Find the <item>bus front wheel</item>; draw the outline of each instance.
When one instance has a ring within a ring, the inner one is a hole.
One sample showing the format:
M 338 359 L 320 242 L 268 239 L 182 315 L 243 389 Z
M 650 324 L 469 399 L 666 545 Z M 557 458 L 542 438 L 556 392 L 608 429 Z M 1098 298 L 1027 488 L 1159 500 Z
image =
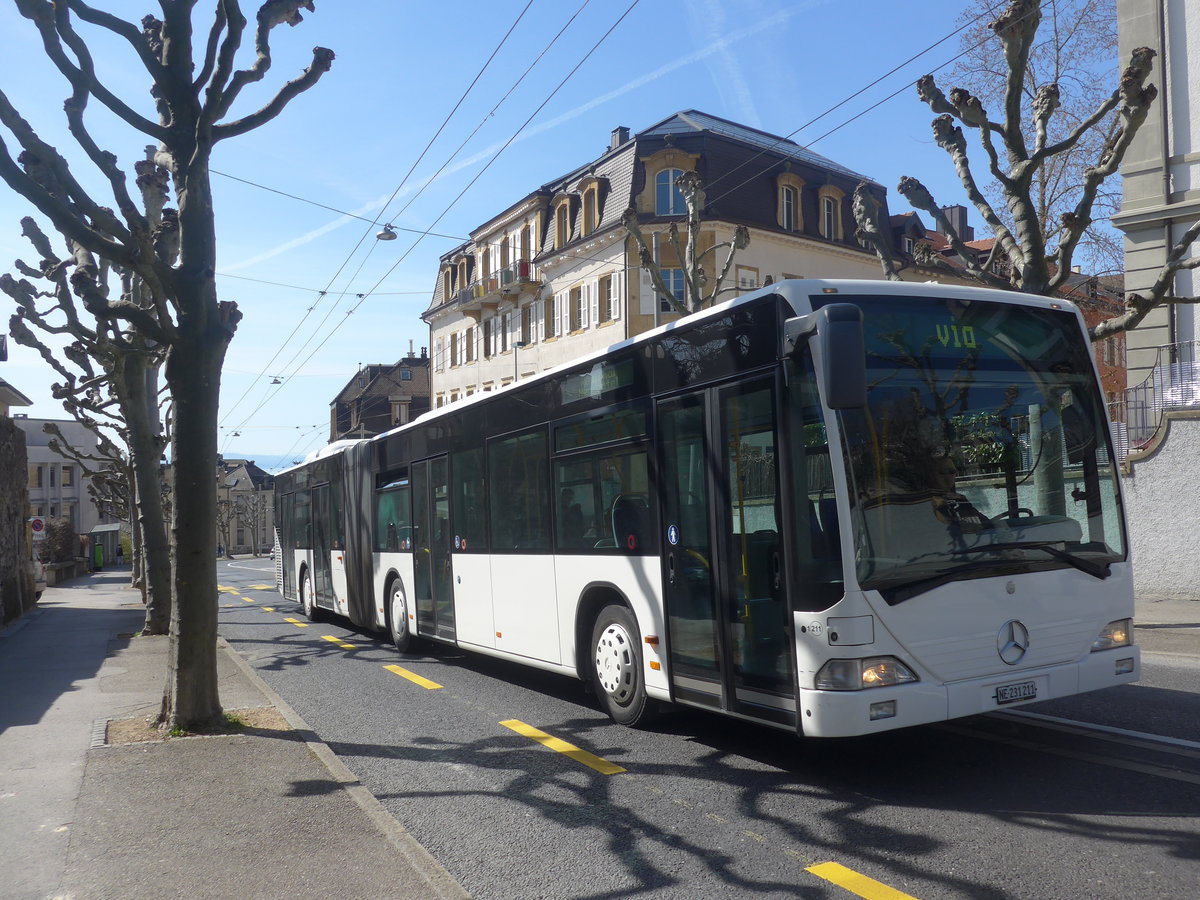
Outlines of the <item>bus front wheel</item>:
M 597 618 L 592 633 L 593 662 L 592 673 L 594 688 L 603 708 L 616 723 L 631 726 L 647 723 L 653 716 L 656 704 L 646 695 L 643 673 L 639 631 L 631 612 L 624 606 L 613 604 L 603 608 Z
M 388 623 L 390 635 L 393 643 L 399 652 L 407 652 L 413 646 L 414 639 L 409 626 L 406 599 L 401 582 L 397 578 L 388 588 Z

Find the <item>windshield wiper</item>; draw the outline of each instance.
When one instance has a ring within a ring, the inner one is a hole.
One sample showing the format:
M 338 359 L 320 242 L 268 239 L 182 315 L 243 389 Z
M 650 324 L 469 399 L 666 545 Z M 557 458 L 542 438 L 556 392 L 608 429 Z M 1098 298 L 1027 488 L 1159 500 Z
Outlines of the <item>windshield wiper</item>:
M 1052 557 L 1068 564 L 1081 571 L 1098 579 L 1105 579 L 1111 575 L 1111 563 L 1099 563 L 1062 549 L 1061 542 L 1044 542 L 1002 542 L 958 548 L 956 554 L 981 553 L 993 551 L 1037 549 L 1045 552 Z

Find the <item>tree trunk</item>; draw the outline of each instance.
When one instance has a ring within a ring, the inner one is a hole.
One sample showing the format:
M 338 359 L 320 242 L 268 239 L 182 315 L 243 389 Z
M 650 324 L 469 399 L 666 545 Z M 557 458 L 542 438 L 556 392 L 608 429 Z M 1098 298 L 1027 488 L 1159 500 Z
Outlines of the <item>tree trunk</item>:
M 175 404 L 175 427 L 172 439 L 172 459 L 174 471 L 173 512 L 175 602 L 172 610 L 167 673 L 160 723 L 168 728 L 201 726 L 220 722 L 224 718 L 217 687 L 216 649 L 217 631 L 216 534 L 213 526 L 217 512 L 213 476 L 216 469 L 220 374 L 230 334 L 220 326 L 214 300 L 210 311 L 200 306 L 199 314 L 181 317 L 178 337 L 167 358 L 166 375 Z
M 137 501 L 137 530 L 141 533 L 142 572 L 146 603 L 146 616 L 143 628 L 143 634 L 161 635 L 168 633 L 172 604 L 170 548 L 161 492 L 161 447 L 156 418 L 152 413 L 156 399 L 148 390 L 146 360 L 139 354 L 133 353 L 124 358 L 120 369 L 121 393 L 127 401 L 123 412 L 128 431 L 128 442 L 134 470 L 135 483 L 132 487 Z

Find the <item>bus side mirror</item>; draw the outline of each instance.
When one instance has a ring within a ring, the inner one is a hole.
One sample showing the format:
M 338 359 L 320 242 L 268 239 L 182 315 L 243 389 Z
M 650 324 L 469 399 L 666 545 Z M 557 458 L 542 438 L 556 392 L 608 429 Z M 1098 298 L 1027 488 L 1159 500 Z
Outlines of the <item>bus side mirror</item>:
M 851 303 L 834 303 L 821 308 L 809 314 L 788 319 L 784 324 L 785 350 L 790 354 L 795 354 L 804 340 L 817 341 L 815 357 L 820 369 L 827 405 L 833 409 L 857 409 L 866 406 L 866 367 L 861 308 Z

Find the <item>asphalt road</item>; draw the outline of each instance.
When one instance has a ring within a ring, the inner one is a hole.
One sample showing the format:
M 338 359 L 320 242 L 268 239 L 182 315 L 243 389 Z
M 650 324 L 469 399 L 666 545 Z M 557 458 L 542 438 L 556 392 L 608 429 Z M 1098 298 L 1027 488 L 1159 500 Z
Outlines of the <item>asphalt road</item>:
M 335 621 L 309 625 L 298 608 L 273 592 L 273 565 L 266 559 L 221 563 L 221 633 L 300 714 L 397 818 L 477 898 L 604 898 L 851 897 L 854 876 L 858 895 L 873 898 L 1154 898 L 1195 896 L 1200 879 L 1200 638 L 1185 636 L 1200 617 L 1137 633 L 1145 652 L 1142 683 L 1015 711 L 860 739 L 808 740 L 711 714 L 673 710 L 647 731 L 613 725 L 573 680 L 435 645 L 402 657 L 383 638 Z M 600 762 L 545 746 L 553 737 L 600 758 Z M 605 775 L 603 760 L 625 770 Z M 524 725 L 550 736 L 533 740 Z

